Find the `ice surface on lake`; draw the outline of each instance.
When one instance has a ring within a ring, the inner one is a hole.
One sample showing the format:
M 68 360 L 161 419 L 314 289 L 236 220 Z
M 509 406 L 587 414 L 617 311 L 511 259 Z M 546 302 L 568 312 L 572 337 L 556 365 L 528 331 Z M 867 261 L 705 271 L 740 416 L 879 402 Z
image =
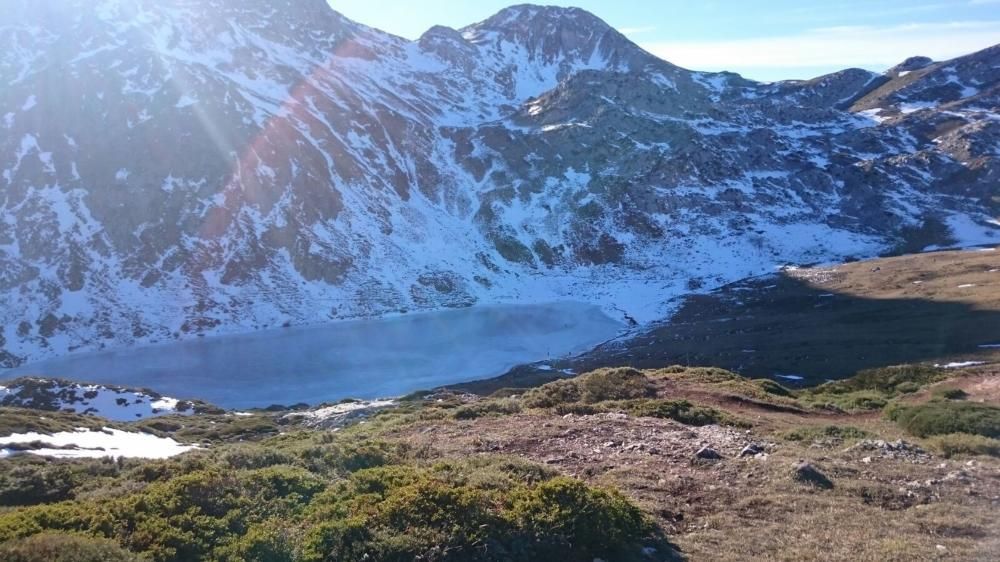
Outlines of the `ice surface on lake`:
M 500 375 L 517 364 L 550 359 L 586 350 L 616 335 L 623 326 L 592 305 L 566 302 L 556 304 L 487 306 L 275 330 L 60 357 L 0 373 L 0 379 L 29 374 L 146 388 L 180 398 L 197 398 L 228 408 L 262 407 L 273 404 L 316 403 L 348 397 L 367 398 L 394 396 L 420 389 Z

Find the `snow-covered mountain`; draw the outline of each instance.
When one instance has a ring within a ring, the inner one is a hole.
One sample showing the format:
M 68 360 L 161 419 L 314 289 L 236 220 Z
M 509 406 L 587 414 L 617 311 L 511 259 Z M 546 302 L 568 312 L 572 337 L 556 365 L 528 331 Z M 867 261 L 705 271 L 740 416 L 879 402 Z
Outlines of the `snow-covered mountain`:
M 780 263 L 822 261 L 961 240 L 1000 241 L 995 219 L 1000 211 L 1000 46 L 944 63 L 914 58 L 880 76 L 857 68 L 807 81 L 761 84 L 730 73 L 692 72 L 656 59 L 593 15 L 577 9 L 517 5 L 461 30 L 435 26 L 413 42 L 349 21 L 319 0 L 8 0 L 0 30 L 0 270 L 0 367 L 71 351 L 281 325 L 481 303 L 586 300 L 643 321 L 665 315 L 669 296 L 768 271 Z

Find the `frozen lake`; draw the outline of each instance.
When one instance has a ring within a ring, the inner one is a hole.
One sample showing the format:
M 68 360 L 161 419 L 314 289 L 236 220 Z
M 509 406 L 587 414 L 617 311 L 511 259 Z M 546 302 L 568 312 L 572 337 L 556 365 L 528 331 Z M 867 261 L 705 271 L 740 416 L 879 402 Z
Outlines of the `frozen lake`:
M 26 374 L 67 378 L 81 381 L 149 388 L 172 397 L 201 399 L 228 408 L 264 407 L 273 404 L 316 403 L 349 397 L 370 398 L 401 395 L 416 390 L 501 375 L 515 365 L 582 352 L 616 335 L 623 325 L 605 315 L 597 306 L 563 301 L 554 304 L 485 306 L 406 315 L 382 319 L 346 321 L 316 326 L 299 327 L 73 355 L 34 363 L 0 373 L 0 379 Z

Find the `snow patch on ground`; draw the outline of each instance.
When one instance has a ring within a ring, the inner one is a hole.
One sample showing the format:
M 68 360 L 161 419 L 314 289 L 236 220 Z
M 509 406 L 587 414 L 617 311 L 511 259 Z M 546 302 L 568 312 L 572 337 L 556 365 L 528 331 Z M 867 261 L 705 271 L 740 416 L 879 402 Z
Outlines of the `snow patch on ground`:
M 196 448 L 194 445 L 183 445 L 170 438 L 164 438 L 149 434 L 123 431 L 106 427 L 100 430 L 81 428 L 71 432 L 60 432 L 50 435 L 32 432 L 0 437 L 0 458 L 21 452 L 42 456 L 61 458 L 90 458 L 113 457 L 160 459 L 168 458 Z M 23 446 L 41 442 L 45 446 L 38 448 L 27 448 Z
M 182 402 L 175 398 L 151 395 L 141 391 L 90 384 L 62 383 L 40 379 L 12 386 L 0 386 L 0 405 L 52 409 L 60 411 L 71 411 L 78 414 L 92 414 L 114 421 L 128 421 L 172 414 L 193 415 L 194 409 L 190 403 Z
M 1000 228 L 988 219 L 978 222 L 968 215 L 953 214 L 949 216 L 945 221 L 950 230 L 951 237 L 955 240 L 954 244 L 946 246 L 937 245 L 926 246 L 925 251 L 937 250 L 952 247 L 967 247 L 1000 243 Z
M 934 366 L 939 368 L 952 369 L 962 368 L 966 367 L 975 366 L 986 364 L 986 361 L 965 361 L 961 362 L 952 362 L 944 364 L 935 364 Z
M 308 411 L 303 414 L 306 417 L 316 419 L 325 419 L 334 416 L 367 409 L 374 409 L 394 406 L 396 403 L 394 400 L 384 399 L 382 400 L 360 401 L 345 402 L 330 406 Z

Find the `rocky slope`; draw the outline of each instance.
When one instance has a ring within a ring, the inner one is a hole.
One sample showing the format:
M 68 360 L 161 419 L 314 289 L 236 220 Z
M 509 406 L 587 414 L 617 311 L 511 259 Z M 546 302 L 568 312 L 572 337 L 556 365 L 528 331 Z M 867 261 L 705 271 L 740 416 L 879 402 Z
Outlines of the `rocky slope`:
M 515 6 L 460 31 L 437 26 L 411 42 L 348 20 L 319 0 L 100 0 L 9 2 L 0 38 L 0 220 L 0 363 L 6 366 L 69 351 L 295 323 L 491 302 L 535 302 L 569 298 L 592 301 L 644 322 L 666 314 L 669 296 L 772 270 L 777 263 L 827 260 L 935 244 L 989 241 L 996 233 L 998 165 L 998 48 L 941 63 L 912 59 L 882 76 L 854 69 L 804 82 L 756 83 L 732 74 L 690 72 L 653 57 L 593 15 L 578 9 Z

